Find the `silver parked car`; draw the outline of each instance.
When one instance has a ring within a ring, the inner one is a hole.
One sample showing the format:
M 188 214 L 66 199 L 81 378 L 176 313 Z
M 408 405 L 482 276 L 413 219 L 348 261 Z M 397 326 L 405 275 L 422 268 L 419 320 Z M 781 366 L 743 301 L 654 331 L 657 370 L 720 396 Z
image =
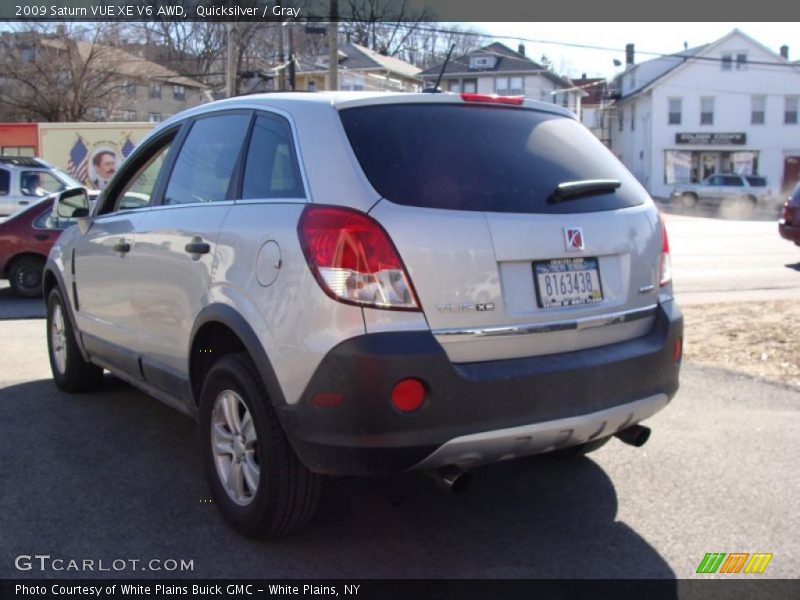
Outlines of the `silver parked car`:
M 82 185 L 63 171 L 38 158 L 30 157 L 22 157 L 0 156 L 0 217 L 7 217 L 34 204 L 48 194 Z
M 216 102 L 184 112 L 161 125 L 134 151 L 106 189 L 89 217 L 83 189 L 62 192 L 58 206 L 61 215 L 80 218 L 53 247 L 45 272 L 49 353 L 54 380 L 61 389 L 74 392 L 97 389 L 104 369 L 199 420 L 203 461 L 214 499 L 229 523 L 248 535 L 275 536 L 303 526 L 313 515 L 323 475 L 364 475 L 412 470 L 431 472 L 445 488 L 461 489 L 468 469 L 500 460 L 554 451 L 561 455 L 589 453 L 613 437 L 641 446 L 650 431 L 639 423 L 665 407 L 678 388 L 683 318 L 672 296 L 668 236 L 653 202 L 633 176 L 567 111 L 551 104 L 472 94 L 329 93 L 249 96 Z
M 745 202 L 751 207 L 770 198 L 771 192 L 765 177 L 757 175 L 743 175 L 726 173 L 713 175 L 699 183 L 676 185 L 671 194 L 671 199 L 679 201 L 685 206 L 691 207 L 700 202 L 720 203 L 725 201 L 730 202 Z

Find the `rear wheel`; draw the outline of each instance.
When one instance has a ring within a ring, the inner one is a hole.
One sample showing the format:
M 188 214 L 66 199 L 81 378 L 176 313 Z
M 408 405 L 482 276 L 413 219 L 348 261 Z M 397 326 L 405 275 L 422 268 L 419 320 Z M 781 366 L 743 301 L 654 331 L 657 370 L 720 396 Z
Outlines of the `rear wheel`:
M 16 259 L 9 268 L 9 280 L 11 288 L 18 294 L 24 297 L 31 298 L 42 296 L 42 281 L 44 262 L 41 258 L 30 256 L 27 256 Z
M 695 194 L 689 193 L 685 193 L 680 196 L 682 206 L 687 208 L 691 208 L 695 206 L 698 202 L 698 198 Z
M 557 460 L 565 460 L 580 457 L 595 451 L 605 445 L 611 438 L 610 436 L 590 441 L 579 445 L 564 448 L 548 453 L 548 456 Z
M 225 518 L 235 529 L 250 537 L 274 537 L 290 533 L 306 525 L 315 512 L 320 492 L 320 478 L 302 465 L 290 445 L 281 427 L 256 368 L 247 354 L 236 354 L 221 358 L 210 370 L 203 384 L 200 400 L 200 433 L 205 470 L 214 500 Z
M 77 345 L 71 323 L 65 309 L 65 304 L 59 291 L 57 287 L 49 293 L 47 307 L 47 335 L 48 351 L 53 378 L 57 386 L 61 389 L 68 392 L 87 392 L 96 390 L 102 383 L 103 369 L 84 360 Z

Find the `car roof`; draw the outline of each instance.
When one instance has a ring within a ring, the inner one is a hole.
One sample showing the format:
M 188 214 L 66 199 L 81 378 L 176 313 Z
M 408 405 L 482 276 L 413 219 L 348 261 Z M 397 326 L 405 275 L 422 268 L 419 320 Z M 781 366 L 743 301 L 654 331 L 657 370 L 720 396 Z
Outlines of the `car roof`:
M 204 104 L 182 112 L 164 121 L 153 133 L 159 131 L 187 118 L 219 110 L 250 109 L 262 107 L 281 110 L 291 113 L 294 109 L 311 106 L 332 107 L 337 110 L 351 107 L 387 104 L 412 104 L 429 103 L 466 104 L 460 94 L 447 92 L 425 93 L 358 91 L 329 91 L 325 92 L 288 92 L 255 94 L 230 98 Z M 522 107 L 535 110 L 548 112 L 567 117 L 576 117 L 571 111 L 551 103 L 525 99 Z M 485 103 L 490 106 L 496 104 Z
M 23 169 L 39 169 L 46 170 L 52 168 L 50 164 L 43 160 L 36 157 L 0 156 L 0 166 Z

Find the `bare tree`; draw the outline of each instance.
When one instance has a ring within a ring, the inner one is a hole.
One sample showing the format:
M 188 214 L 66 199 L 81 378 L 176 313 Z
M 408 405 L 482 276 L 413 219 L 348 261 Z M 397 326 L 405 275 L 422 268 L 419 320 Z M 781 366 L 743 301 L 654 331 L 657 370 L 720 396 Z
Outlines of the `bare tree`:
M 96 120 L 103 118 L 117 108 L 116 101 L 127 82 L 119 67 L 119 54 L 111 47 L 98 42 L 103 36 L 103 25 L 96 25 L 91 28 L 63 24 L 54 29 L 45 25 L 28 25 L 21 29 L 4 32 L 0 38 L 0 105 L 5 112 L 4 118 L 12 120 L 65 121 Z

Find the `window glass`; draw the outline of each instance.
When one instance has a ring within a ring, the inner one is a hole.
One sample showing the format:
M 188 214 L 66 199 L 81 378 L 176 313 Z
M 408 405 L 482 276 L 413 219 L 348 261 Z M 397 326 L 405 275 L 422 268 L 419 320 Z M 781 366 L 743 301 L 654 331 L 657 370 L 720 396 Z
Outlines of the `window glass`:
M 477 93 L 477 79 L 464 79 L 463 82 L 463 91 L 466 93 Z
M 756 187 L 764 187 L 767 185 L 765 177 L 751 176 L 747 176 L 746 178 L 750 185 Z
M 681 125 L 681 120 L 682 102 L 681 98 L 669 98 L 668 120 L 668 124 L 673 125 Z
M 153 190 L 160 172 L 168 155 L 172 139 L 160 147 L 140 169 L 116 199 L 113 210 L 128 210 L 145 207 L 150 204 Z
M 622 208 L 641 204 L 646 195 L 636 180 L 592 133 L 575 120 L 544 111 L 464 104 L 426 104 L 372 106 L 343 109 L 340 114 L 349 141 L 366 176 L 378 193 L 389 201 L 405 205 L 456 210 L 533 213 L 571 213 Z M 617 179 L 622 183 L 618 189 L 576 202 L 549 203 L 548 198 L 561 183 L 588 179 Z
M 722 70 L 731 70 L 732 66 L 732 55 L 730 54 L 723 54 L 722 57 L 722 61 L 721 66 Z
M 20 175 L 20 190 L 24 196 L 44 196 L 50 193 L 61 191 L 66 187 L 64 184 L 48 172 L 40 171 L 23 171 Z
M 751 100 L 751 124 L 764 124 L 765 120 L 765 96 L 753 96 Z
M 259 115 L 256 120 L 252 134 L 244 171 L 242 199 L 275 198 L 295 198 L 304 196 L 303 187 L 292 141 L 291 129 L 282 118 L 264 115 Z
M 701 99 L 701 112 L 700 125 L 709 125 L 713 124 L 714 100 L 712 97 L 705 97 Z
M 723 181 L 721 176 L 712 176 L 708 181 L 709 186 L 710 185 L 723 185 Z
M 798 124 L 798 96 L 785 97 L 785 107 L 784 124 Z
M 230 114 L 199 119 L 193 125 L 180 150 L 167 187 L 163 203 L 168 204 L 202 203 L 220 201 L 226 199 L 230 182 L 250 120 L 250 114 Z
M 736 186 L 740 187 L 743 186 L 743 182 L 739 176 L 733 176 L 729 175 L 727 176 L 723 176 L 723 185 L 728 186 Z
M 10 183 L 10 176 L 8 171 L 4 169 L 0 169 L 0 195 L 6 195 L 9 193 Z

